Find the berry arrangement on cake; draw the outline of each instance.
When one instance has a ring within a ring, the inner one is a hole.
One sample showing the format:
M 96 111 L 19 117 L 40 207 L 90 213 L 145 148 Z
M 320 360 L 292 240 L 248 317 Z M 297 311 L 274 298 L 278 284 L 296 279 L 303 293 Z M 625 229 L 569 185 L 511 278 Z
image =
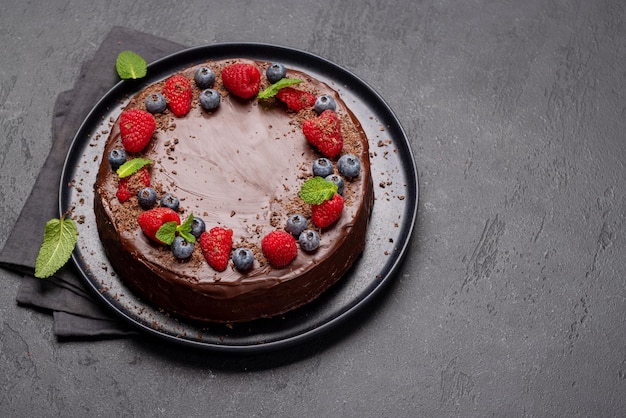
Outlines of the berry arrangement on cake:
M 276 316 L 311 302 L 341 279 L 363 252 L 369 219 L 374 200 L 367 139 L 359 122 L 334 88 L 302 72 L 286 68 L 283 64 L 241 59 L 225 59 L 196 64 L 142 90 L 130 99 L 111 128 L 94 187 L 97 228 L 108 259 L 122 281 L 142 298 L 156 307 L 188 319 L 212 322 L 235 323 Z

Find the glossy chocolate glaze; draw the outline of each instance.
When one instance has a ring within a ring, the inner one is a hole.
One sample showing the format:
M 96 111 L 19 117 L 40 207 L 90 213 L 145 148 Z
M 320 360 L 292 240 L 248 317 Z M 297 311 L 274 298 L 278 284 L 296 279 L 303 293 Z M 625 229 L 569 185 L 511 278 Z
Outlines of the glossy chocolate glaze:
M 294 212 L 306 213 L 308 208 L 296 197 L 303 182 L 309 177 L 312 163 L 319 155 L 306 141 L 301 131 L 299 117 L 314 117 L 312 112 L 297 117 L 278 102 L 242 101 L 222 91 L 223 99 L 217 111 L 208 113 L 195 104 L 188 116 L 176 119 L 168 112 L 157 117 L 157 131 L 141 156 L 153 160 L 150 170 L 152 183 L 161 193 L 171 192 L 181 199 L 181 219 L 191 213 L 203 219 L 209 227 L 220 225 L 233 230 L 233 248 L 241 245 L 256 249 L 256 262 L 250 271 L 241 274 L 231 265 L 219 274 L 205 262 L 197 245 L 191 260 L 177 261 L 166 246 L 156 245 L 141 232 L 134 219 L 140 211 L 135 198 L 121 205 L 115 197 L 118 179 L 103 157 L 95 185 L 95 208 L 98 230 L 107 255 L 120 278 L 130 287 L 155 305 L 191 319 L 215 322 L 239 322 L 277 315 L 312 301 L 340 279 L 362 253 L 368 221 L 374 200 L 367 140 L 361 126 L 334 90 L 302 73 L 289 70 L 288 76 L 306 81 L 299 88 L 333 96 L 337 102 L 345 139 L 344 152 L 352 152 L 360 156 L 362 163 L 361 176 L 346 184 L 344 212 L 337 223 L 321 232 L 321 247 L 311 255 L 299 249 L 295 262 L 282 269 L 271 268 L 260 253 L 261 238 L 272 230 L 283 228 L 287 217 Z M 104 155 L 121 144 L 117 120 L 107 142 Z M 126 106 L 143 108 L 143 98 L 151 91 L 160 89 L 160 85 L 153 85 L 138 95 Z M 229 61 L 209 63 L 218 75 L 216 88 L 220 87 L 219 69 Z M 183 71 L 188 78 L 193 79 L 194 67 Z M 265 63 L 255 62 L 264 74 Z

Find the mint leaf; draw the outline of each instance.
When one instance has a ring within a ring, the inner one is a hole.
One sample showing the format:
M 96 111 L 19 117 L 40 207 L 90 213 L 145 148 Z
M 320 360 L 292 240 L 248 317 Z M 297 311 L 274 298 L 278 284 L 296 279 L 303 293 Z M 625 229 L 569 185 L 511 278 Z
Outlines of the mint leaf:
M 307 204 L 320 204 L 326 200 L 331 200 L 338 189 L 337 185 L 332 182 L 328 181 L 321 177 L 317 176 L 308 180 L 303 184 L 299 193 L 300 198 Z
M 76 223 L 70 218 L 64 216 L 59 219 L 51 219 L 45 225 L 43 242 L 36 259 L 35 268 L 35 277 L 40 278 L 48 278 L 58 271 L 69 259 L 76 245 L 78 233 Z
M 191 243 L 196 243 L 196 238 L 191 233 L 193 219 L 193 215 L 190 215 L 183 223 L 179 225 L 173 221 L 164 223 L 157 231 L 155 237 L 160 241 L 168 245 L 172 244 L 177 234 L 179 235 L 187 241 Z
M 116 70 L 119 77 L 124 80 L 127 79 L 136 79 L 145 77 L 147 73 L 147 65 L 145 59 L 139 55 L 131 51 L 126 50 L 119 53 L 116 59 Z
M 191 233 L 192 227 L 192 223 L 194 218 L 192 214 L 181 224 L 177 227 L 177 231 L 179 235 L 189 243 L 196 243 L 196 237 Z
M 157 231 L 156 235 L 155 235 L 157 239 L 166 244 L 171 245 L 175 238 L 178 225 L 175 221 L 170 221 L 172 222 L 167 222 L 162 225 Z
M 302 83 L 302 80 L 288 78 L 284 78 L 271 85 L 265 89 L 259 92 L 257 96 L 258 99 L 268 99 L 273 97 L 277 94 L 280 89 L 293 85 L 297 84 Z
M 152 160 L 141 158 L 134 158 L 127 161 L 118 168 L 116 172 L 120 178 L 128 177 L 136 172 L 145 166 L 151 164 Z

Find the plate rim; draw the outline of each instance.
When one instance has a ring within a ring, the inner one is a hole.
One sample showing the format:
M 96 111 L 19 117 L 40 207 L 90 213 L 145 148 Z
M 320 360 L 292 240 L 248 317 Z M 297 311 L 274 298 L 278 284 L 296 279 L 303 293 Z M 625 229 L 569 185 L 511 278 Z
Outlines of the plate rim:
M 208 342 L 183 339 L 147 325 L 134 319 L 127 313 L 121 312 L 119 308 L 101 294 L 83 270 L 79 261 L 80 253 L 78 246 L 74 249 L 71 258 L 82 280 L 101 302 L 125 322 L 153 336 L 175 343 L 217 352 L 244 354 L 258 353 L 293 347 L 323 335 L 354 318 L 385 289 L 397 274 L 406 257 L 417 222 L 419 203 L 419 176 L 413 152 L 404 128 L 391 108 L 380 94 L 362 79 L 347 69 L 319 55 L 296 48 L 257 42 L 227 42 L 185 48 L 162 57 L 148 64 L 148 74 L 152 71 L 160 74 L 159 67 L 169 64 L 171 73 L 190 64 L 189 60 L 180 59 L 201 52 L 206 52 L 206 60 L 211 58 L 210 52 L 225 49 L 233 50 L 232 58 L 256 58 L 267 57 L 269 50 L 282 54 L 297 54 L 299 58 L 311 60 L 337 71 L 343 78 L 347 78 L 364 88 L 367 94 L 373 96 L 377 102 L 378 112 L 384 112 L 386 117 L 391 119 L 402 140 L 401 145 L 396 142 L 398 138 L 393 138 L 394 146 L 404 148 L 402 155 L 402 163 L 407 182 L 404 188 L 414 196 L 412 204 L 406 206 L 403 221 L 403 238 L 400 246 L 395 248 L 393 262 L 387 270 L 385 276 L 376 281 L 369 292 L 342 312 L 316 327 L 286 338 L 273 341 L 242 345 L 218 344 Z M 109 89 L 95 104 L 79 126 L 72 140 L 64 161 L 59 187 L 59 214 L 64 213 L 67 201 L 67 176 L 70 171 L 73 151 L 84 138 L 81 134 L 104 104 L 110 101 L 118 91 L 128 88 L 141 89 L 143 84 L 155 82 L 140 78 L 139 80 L 121 80 Z M 263 52 L 237 54 L 239 50 L 253 50 L 263 50 Z M 179 60 L 179 64 L 174 65 L 169 62 Z

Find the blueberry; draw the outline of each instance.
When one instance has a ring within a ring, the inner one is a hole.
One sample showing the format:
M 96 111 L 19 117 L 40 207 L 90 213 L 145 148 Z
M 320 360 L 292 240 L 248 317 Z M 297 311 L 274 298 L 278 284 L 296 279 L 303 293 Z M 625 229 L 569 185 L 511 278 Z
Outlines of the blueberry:
M 316 101 L 314 105 L 314 109 L 317 114 L 321 114 L 324 110 L 329 110 L 336 111 L 336 104 L 335 100 L 331 97 L 326 95 L 321 96 L 317 97 Z
M 110 165 L 113 170 L 117 170 L 120 166 L 126 162 L 126 154 L 124 150 L 122 149 L 114 149 L 109 153 L 108 160 L 108 161 Z
M 251 250 L 244 248 L 236 248 L 233 252 L 231 257 L 236 269 L 240 271 L 244 271 L 250 269 L 254 262 L 254 256 Z
M 196 217 L 194 217 L 192 221 L 191 232 L 191 234 L 195 236 L 197 238 L 199 238 L 202 233 L 205 232 L 206 228 L 205 222 L 200 218 Z
M 206 89 L 212 87 L 215 81 L 216 76 L 214 72 L 211 68 L 203 66 L 197 69 L 194 75 L 194 80 L 198 88 L 202 89 Z
M 138 198 L 139 204 L 142 208 L 146 210 L 152 208 L 156 204 L 157 198 L 157 194 L 156 190 L 150 187 L 145 187 L 139 191 L 137 196 Z
M 220 104 L 221 96 L 216 90 L 212 89 L 204 89 L 200 94 L 199 98 L 201 106 L 206 110 L 215 110 Z
M 273 84 L 286 77 L 286 69 L 284 65 L 279 63 L 272 63 L 266 70 L 266 76 L 268 80 Z
M 358 176 L 360 171 L 360 166 L 361 166 L 359 158 L 352 154 L 345 154 L 338 160 L 337 165 L 339 172 L 345 177 L 349 179 L 353 178 Z
M 194 244 L 187 241 L 180 236 L 176 236 L 173 241 L 171 245 L 171 250 L 174 256 L 179 259 L 185 259 L 190 257 L 193 252 L 194 248 Z
M 333 167 L 332 163 L 329 159 L 325 158 L 319 158 L 315 160 L 312 167 L 313 173 L 315 176 L 326 177 L 333 174 Z
M 338 190 L 337 191 L 338 194 L 342 195 L 344 190 L 345 184 L 343 179 L 341 176 L 334 174 L 331 175 L 324 178 L 328 181 L 332 182 L 336 185 L 337 185 Z
M 175 210 L 173 211 L 178 211 L 179 205 L 179 199 L 171 194 L 172 193 L 168 193 L 162 197 L 160 201 L 160 206 L 165 207 Z
M 320 243 L 320 236 L 316 231 L 312 230 L 304 230 L 299 236 L 299 240 L 300 246 L 304 251 L 309 252 L 315 251 L 319 247 Z
M 293 235 L 293 236 L 298 237 L 306 228 L 307 224 L 307 220 L 303 215 L 299 214 L 296 214 L 289 216 L 286 223 L 285 230 Z
M 151 113 L 162 113 L 166 109 L 167 105 L 165 97 L 160 93 L 154 93 L 147 96 L 145 100 L 145 106 L 147 111 Z

